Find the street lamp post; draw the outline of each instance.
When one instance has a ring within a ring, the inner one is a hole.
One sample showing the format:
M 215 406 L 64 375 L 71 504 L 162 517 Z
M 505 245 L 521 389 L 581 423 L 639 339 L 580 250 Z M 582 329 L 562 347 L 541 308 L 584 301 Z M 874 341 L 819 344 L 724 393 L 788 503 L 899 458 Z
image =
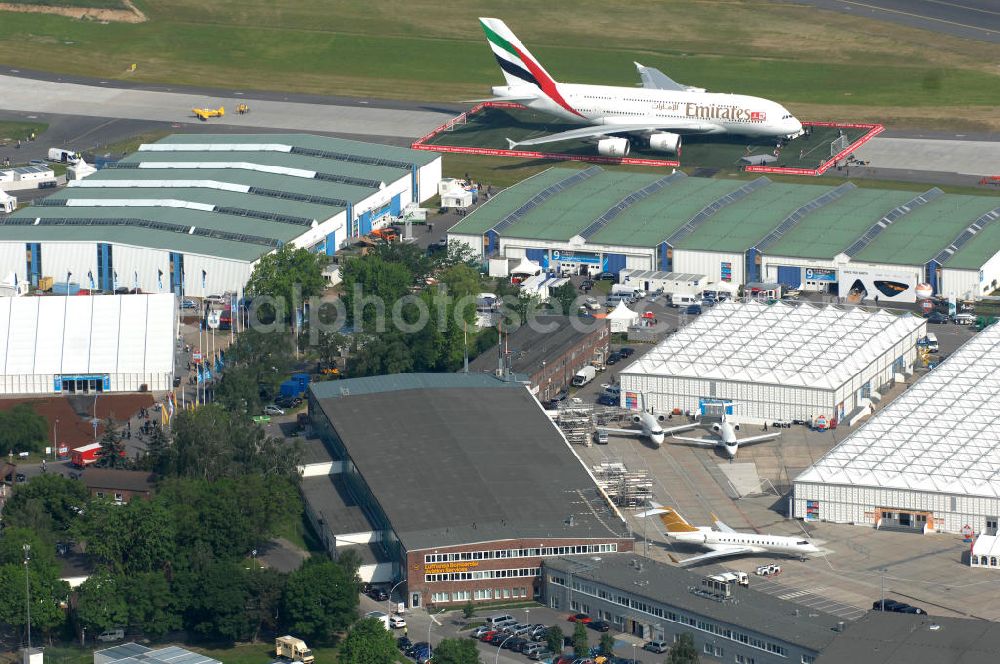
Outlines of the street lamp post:
M 497 649 L 495 660 L 495 664 L 498 664 L 499 660 L 499 655 L 502 649 L 504 644 L 510 639 L 514 637 L 514 634 L 510 634 L 505 638 L 501 641 Z
M 407 580 L 404 577 L 392 587 L 388 593 L 387 604 L 387 613 L 393 613 L 391 609 L 392 603 L 392 594 L 395 589 Z
M 525 611 L 525 616 L 526 616 L 524 625 L 530 625 L 529 616 L 529 612 L 530 610 L 526 608 Z
M 27 640 L 27 650 L 30 657 L 31 649 L 31 628 L 30 605 L 30 593 L 29 570 L 30 552 L 31 548 L 29 544 L 24 544 L 23 547 L 25 574 L 26 600 L 26 618 Z
M 53 424 L 53 460 L 57 459 L 58 451 L 58 445 L 57 428 L 59 421 L 57 417 Z

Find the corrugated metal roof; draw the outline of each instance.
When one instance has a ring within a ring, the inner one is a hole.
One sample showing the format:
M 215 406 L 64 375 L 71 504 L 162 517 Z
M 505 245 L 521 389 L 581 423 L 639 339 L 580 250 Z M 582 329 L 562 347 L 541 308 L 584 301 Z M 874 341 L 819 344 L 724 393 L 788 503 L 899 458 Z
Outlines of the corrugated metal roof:
M 820 307 L 809 304 L 795 306 L 781 302 L 770 305 L 757 302 L 725 302 L 711 309 L 662 342 L 621 373 L 631 375 L 670 376 L 761 383 L 833 390 L 847 382 L 907 335 L 927 324 L 926 320 L 907 314 L 897 316 L 884 311 L 869 312 L 859 308 Z
M 1000 498 L 1000 445 L 996 433 L 1000 420 L 1000 325 L 992 325 L 968 341 L 942 363 L 927 374 L 795 479 L 795 483 L 818 483 L 900 489 L 961 495 Z
M 516 383 L 504 382 L 490 376 L 480 374 L 448 373 L 408 373 L 311 383 L 310 388 L 317 399 L 325 399 L 368 394 L 420 389 L 439 389 L 459 387 L 492 388 L 523 388 Z
M 450 229 L 448 233 L 479 235 L 484 234 L 501 220 L 543 190 L 583 169 L 557 168 L 550 168 L 526 179 L 502 191 L 490 198 L 487 204 L 481 205 L 464 219 Z
M 946 247 L 967 227 L 980 216 L 998 205 L 998 199 L 994 197 L 949 194 L 940 197 L 908 214 L 887 228 L 866 247 L 853 257 L 855 261 L 862 262 L 897 264 L 925 264 Z M 993 253 L 1000 248 L 995 245 Z

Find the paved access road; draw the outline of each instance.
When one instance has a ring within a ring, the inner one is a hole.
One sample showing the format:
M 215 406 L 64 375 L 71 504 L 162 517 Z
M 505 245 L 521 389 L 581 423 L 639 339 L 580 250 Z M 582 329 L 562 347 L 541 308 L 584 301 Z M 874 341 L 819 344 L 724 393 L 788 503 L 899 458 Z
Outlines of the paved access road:
M 36 113 L 68 113 L 84 116 L 194 124 L 226 124 L 244 127 L 251 132 L 263 127 L 289 130 L 365 134 L 389 137 L 419 137 L 455 115 L 450 109 L 388 108 L 363 100 L 356 100 L 352 103 L 328 103 L 296 101 L 251 93 L 212 91 L 159 91 L 116 87 L 107 82 L 72 82 L 31 79 L 9 74 L 0 75 L 0 107 L 6 110 Z M 203 122 L 192 116 L 192 107 L 227 108 L 226 117 Z M 249 103 L 252 112 L 239 116 L 235 111 L 239 103 Z
M 1000 6 L 993 0 L 962 0 L 955 2 L 944 0 L 798 0 L 822 9 L 837 11 L 855 16 L 892 22 L 897 24 L 965 38 L 1000 43 Z

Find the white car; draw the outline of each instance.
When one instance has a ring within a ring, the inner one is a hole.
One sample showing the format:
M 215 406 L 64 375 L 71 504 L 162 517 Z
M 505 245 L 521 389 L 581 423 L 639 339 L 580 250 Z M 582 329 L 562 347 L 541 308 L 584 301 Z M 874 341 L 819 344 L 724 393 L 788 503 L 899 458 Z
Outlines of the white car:
M 966 313 L 958 313 L 953 318 L 954 323 L 961 325 L 972 325 L 976 320 L 976 316 L 972 314 Z
M 397 615 L 393 615 L 389 617 L 389 621 L 390 627 L 395 629 L 400 628 L 406 627 L 406 623 L 405 619 L 401 616 Z
M 265 415 L 273 416 L 280 415 L 284 415 L 285 411 L 276 405 L 271 404 L 264 407 L 263 411 Z
M 595 311 L 599 310 L 603 307 L 597 299 L 592 297 L 588 297 L 585 301 L 584 306 L 588 309 Z

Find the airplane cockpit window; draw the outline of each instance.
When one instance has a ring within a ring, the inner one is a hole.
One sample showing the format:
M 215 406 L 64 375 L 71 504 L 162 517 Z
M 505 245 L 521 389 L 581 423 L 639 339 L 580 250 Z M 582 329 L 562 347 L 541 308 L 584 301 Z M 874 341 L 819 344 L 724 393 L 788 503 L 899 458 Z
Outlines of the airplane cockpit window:
M 809 543 L 808 541 L 802 540 L 804 541 L 799 541 L 795 544 L 800 545 L 808 545 Z

